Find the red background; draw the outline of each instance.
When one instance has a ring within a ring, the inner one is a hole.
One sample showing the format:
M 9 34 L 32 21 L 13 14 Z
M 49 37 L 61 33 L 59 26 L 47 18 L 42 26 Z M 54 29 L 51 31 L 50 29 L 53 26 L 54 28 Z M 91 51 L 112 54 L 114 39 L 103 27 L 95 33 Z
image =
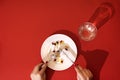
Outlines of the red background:
M 44 40 L 49 36 L 54 33 L 64 33 L 72 37 L 75 41 L 78 47 L 78 57 L 76 63 L 79 64 L 84 67 L 86 66 L 88 68 L 93 72 L 95 80 L 119 80 L 120 69 L 120 63 L 119 65 L 120 57 L 120 30 L 119 26 L 120 18 L 120 8 L 119 10 L 120 1 L 118 0 L 0 0 L 0 80 L 30 80 L 30 74 L 34 66 L 40 62 L 41 62 L 40 51 L 41 46 Z M 78 28 L 80 24 L 88 20 L 92 15 L 97 7 L 103 2 L 105 2 L 107 1 L 111 2 L 114 6 L 115 10 L 115 13 L 113 17 L 104 25 L 99 29 L 97 36 L 93 41 L 89 42 L 85 42 L 80 40 L 78 34 Z M 46 70 L 48 80 L 76 80 L 76 74 L 73 66 L 68 69 L 63 71 L 54 71 L 50 69 Z

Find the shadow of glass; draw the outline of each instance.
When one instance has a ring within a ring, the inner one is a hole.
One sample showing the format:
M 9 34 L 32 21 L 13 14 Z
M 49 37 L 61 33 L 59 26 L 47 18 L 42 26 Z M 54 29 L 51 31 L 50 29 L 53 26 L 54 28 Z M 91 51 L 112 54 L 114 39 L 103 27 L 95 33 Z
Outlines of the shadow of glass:
M 82 50 L 81 55 L 83 55 L 86 61 L 86 68 L 90 69 L 90 70 L 93 74 L 93 80 L 100 80 L 100 72 L 107 58 L 108 54 L 108 52 L 103 50 L 95 49 L 97 50 L 89 51 L 85 51 L 87 52 L 83 51 Z
M 101 4 L 95 11 L 91 17 L 90 16 L 89 22 L 92 22 L 94 25 L 95 23 L 95 25 L 97 28 L 98 29 L 103 26 L 106 22 L 114 16 L 115 12 L 114 6 L 110 3 L 109 2 L 105 2 Z

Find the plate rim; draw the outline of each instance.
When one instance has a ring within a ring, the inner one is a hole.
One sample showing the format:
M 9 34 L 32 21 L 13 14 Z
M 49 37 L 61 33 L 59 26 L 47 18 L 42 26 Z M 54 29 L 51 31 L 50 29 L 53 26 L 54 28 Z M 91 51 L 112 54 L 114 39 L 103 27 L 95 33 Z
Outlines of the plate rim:
M 43 46 L 49 39 L 49 38 L 57 36 L 63 36 L 67 38 L 72 41 L 73 45 L 74 43 L 74 47 L 75 49 L 74 50 L 76 54 L 76 56 L 74 61 L 75 63 L 78 53 L 77 46 L 74 40 L 69 36 L 65 34 L 61 34 L 57 33 L 58 34 L 53 34 L 47 37 L 43 42 L 41 46 L 40 51 L 41 60 L 44 62 L 42 55 L 42 50 Z M 54 70 L 59 71 L 65 70 L 69 68 L 73 65 L 73 62 L 70 66 L 64 69 L 58 69 L 50 68 L 48 65 L 49 68 Z

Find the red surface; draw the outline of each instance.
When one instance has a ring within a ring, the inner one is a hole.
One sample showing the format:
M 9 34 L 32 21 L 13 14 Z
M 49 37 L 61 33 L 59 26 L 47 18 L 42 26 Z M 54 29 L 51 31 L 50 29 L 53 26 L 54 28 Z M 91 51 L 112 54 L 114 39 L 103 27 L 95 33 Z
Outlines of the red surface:
M 40 62 L 41 62 L 40 51 L 41 46 L 43 42 L 47 37 L 56 32 L 57 33 L 64 33 L 70 36 L 75 40 L 77 45 L 78 45 L 78 53 L 79 55 L 77 59 L 76 63 L 80 64 L 84 67 L 88 67 L 93 72 L 95 80 L 119 80 L 120 66 L 119 62 L 120 60 L 120 25 L 120 8 L 119 10 L 120 1 L 118 0 L 0 0 L 0 80 L 30 80 L 29 76 L 34 66 Z M 103 2 L 107 1 L 111 2 L 114 5 L 115 9 L 115 15 L 104 25 L 99 29 L 97 36 L 94 40 L 90 42 L 86 42 L 78 40 L 78 29 L 79 25 L 88 20 L 92 15 L 97 7 Z M 50 69 L 48 69 L 46 73 L 47 73 L 48 80 L 76 80 L 76 75 L 73 66 L 68 69 L 67 70 L 58 72 L 59 71 L 54 71 Z

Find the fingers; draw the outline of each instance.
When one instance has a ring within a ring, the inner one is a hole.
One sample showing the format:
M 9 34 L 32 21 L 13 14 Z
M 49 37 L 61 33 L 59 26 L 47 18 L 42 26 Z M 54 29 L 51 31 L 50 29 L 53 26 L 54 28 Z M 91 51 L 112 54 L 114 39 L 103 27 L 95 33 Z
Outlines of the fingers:
M 77 66 L 79 70 L 83 70 L 83 68 L 79 65 L 77 65 Z
M 75 71 L 77 72 L 77 77 L 81 79 L 82 80 L 88 80 L 92 78 L 93 76 L 90 70 L 86 69 L 84 69 L 80 66 L 79 65 L 75 67 Z
M 45 64 L 47 63 L 43 64 L 39 73 L 42 75 L 42 73 L 43 75 L 47 67 L 47 64 Z
M 89 78 L 92 78 L 93 76 L 93 75 L 89 69 L 84 69 L 84 71 Z
M 40 68 L 43 64 L 44 63 L 39 63 L 41 64 L 36 65 L 33 70 L 32 73 L 38 73 Z
M 81 73 L 82 68 L 80 68 L 77 66 L 75 66 L 75 70 L 77 73 Z
M 84 75 L 82 71 L 83 69 L 80 67 L 76 66 L 75 69 L 75 70 L 77 74 L 77 80 L 86 80 Z

